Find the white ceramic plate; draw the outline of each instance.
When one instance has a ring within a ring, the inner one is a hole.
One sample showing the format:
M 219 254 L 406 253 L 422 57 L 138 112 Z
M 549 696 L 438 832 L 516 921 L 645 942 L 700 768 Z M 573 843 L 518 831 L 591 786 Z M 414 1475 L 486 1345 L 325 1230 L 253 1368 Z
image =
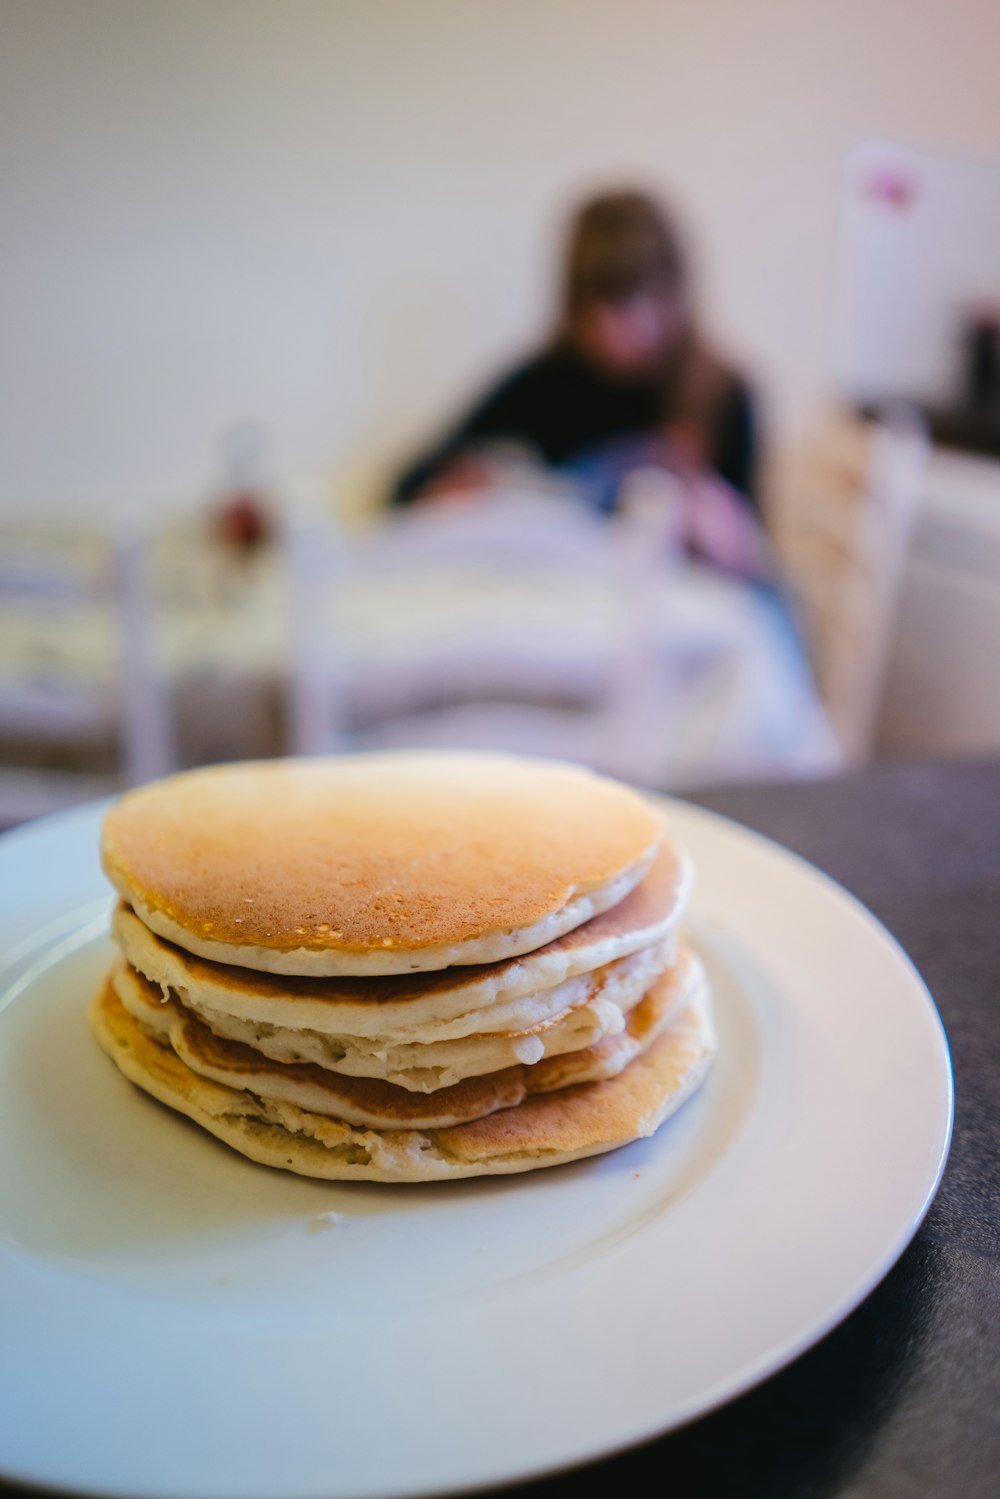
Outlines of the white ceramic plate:
M 952 1089 L 947 1044 L 931 999 L 907 958 L 869 914 L 829 880 L 776 846 L 710 814 L 674 804 L 673 828 L 693 853 L 700 874 L 689 927 L 714 982 L 722 1051 L 707 1085 L 655 1138 L 592 1161 L 494 1181 L 403 1187 L 314 1183 L 249 1163 L 132 1088 L 97 1049 L 82 1011 L 112 952 L 105 933 L 110 902 L 97 865 L 99 808 L 51 820 L 0 840 L 4 970 L 0 1025 L 0 1470 L 10 1477 L 106 1495 L 292 1499 L 421 1494 L 512 1480 L 597 1456 L 675 1426 L 731 1397 L 795 1357 L 848 1313 L 888 1270 L 913 1235 L 940 1178 L 951 1133 Z

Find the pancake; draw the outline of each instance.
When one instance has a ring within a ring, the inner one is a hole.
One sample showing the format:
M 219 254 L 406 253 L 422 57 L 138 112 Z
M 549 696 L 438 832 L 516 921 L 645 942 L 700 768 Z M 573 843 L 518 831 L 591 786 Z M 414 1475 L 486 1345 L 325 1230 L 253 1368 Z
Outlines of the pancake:
M 628 1011 L 622 1031 L 606 1036 L 586 1050 L 547 1057 L 525 1073 L 528 1094 L 548 1093 L 578 1083 L 610 1079 L 617 1076 L 652 1044 L 674 1017 L 678 1009 L 693 1002 L 699 995 L 708 993 L 708 980 L 703 964 L 689 949 L 682 947 L 674 964 L 652 984 L 638 1004 Z
M 103 868 L 146 927 L 198 956 L 263 972 L 313 976 L 397 974 L 503 961 L 543 946 L 621 901 L 646 875 L 663 835 L 661 816 L 647 800 L 624 786 L 569 764 L 486 754 L 401 752 L 353 757 L 248 763 L 189 771 L 127 793 L 104 819 Z
M 605 1152 L 651 1133 L 690 1096 L 708 1071 L 716 1046 L 709 996 L 704 988 L 621 1073 L 607 1080 L 578 1084 L 498 1110 L 472 1122 L 434 1130 L 360 1128 L 284 1102 L 269 1101 L 199 1076 L 169 1048 L 152 1040 L 122 1006 L 110 984 L 106 984 L 90 1006 L 90 1022 L 99 1042 L 126 1077 L 164 1104 L 184 1114 L 249 1159 L 307 1176 L 329 1179 L 413 1182 L 525 1171 Z
M 175 1005 L 153 1006 L 149 1012 L 132 1008 L 127 1001 L 127 990 L 112 982 L 119 997 L 147 1034 L 167 1045 L 197 1075 L 265 1099 L 284 1102 L 355 1125 L 383 1129 L 447 1127 L 477 1119 L 500 1109 L 516 1106 L 530 1094 L 544 1093 L 568 1085 L 614 1076 L 650 1044 L 682 1005 L 690 1001 L 705 979 L 701 963 L 686 951 L 675 966 L 659 978 L 631 1011 L 621 1033 L 561 1057 L 544 1060 L 536 1066 L 514 1066 L 422 1095 L 377 1079 L 340 1076 L 311 1064 L 283 1064 L 270 1061 L 248 1046 L 219 1038 L 194 1016 Z
M 173 1014 L 183 1009 L 197 1017 L 218 1037 L 245 1045 L 268 1059 L 287 1064 L 307 1062 L 333 1072 L 391 1082 L 415 1092 L 433 1092 L 474 1076 L 579 1050 L 623 1029 L 625 1016 L 674 958 L 672 941 L 631 955 L 560 987 L 576 1001 L 530 1028 L 504 1032 L 485 1032 L 437 1042 L 392 1042 L 268 1026 L 233 1018 L 200 1006 L 181 1005 L 180 998 L 149 983 L 127 964 L 120 964 L 113 973 L 113 983 L 125 1008 L 151 1031 L 167 1034 Z
M 630 954 L 662 944 L 678 923 L 690 886 L 690 860 L 662 846 L 647 876 L 620 903 L 535 952 L 497 964 L 457 967 L 442 972 L 365 978 L 306 978 L 259 974 L 192 955 L 152 933 L 127 906 L 120 905 L 113 918 L 114 936 L 131 967 L 202 1015 L 218 1031 L 220 1016 L 285 1030 L 305 1029 L 337 1037 L 358 1036 L 383 1041 L 445 1040 L 482 1032 L 527 1029 L 552 1017 L 585 998 L 586 984 L 567 989 L 569 982 Z

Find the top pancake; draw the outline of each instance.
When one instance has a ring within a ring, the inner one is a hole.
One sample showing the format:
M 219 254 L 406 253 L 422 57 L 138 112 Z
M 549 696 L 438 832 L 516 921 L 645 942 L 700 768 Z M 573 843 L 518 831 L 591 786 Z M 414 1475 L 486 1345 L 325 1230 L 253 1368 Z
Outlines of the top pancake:
M 660 814 L 636 792 L 575 766 L 496 755 L 404 752 L 330 759 L 250 763 L 188 772 L 126 794 L 104 821 L 103 858 L 107 875 L 150 929 L 196 955 L 267 972 L 318 976 L 393 974 L 499 961 L 536 949 L 617 903 L 642 879 L 663 833 Z
M 675 932 L 691 886 L 691 864 L 682 850 L 663 843 L 646 878 L 618 904 L 534 952 L 494 964 L 457 966 L 439 971 L 365 977 L 317 977 L 277 975 L 224 965 L 195 956 L 153 934 L 123 902 L 113 916 L 113 934 L 128 963 L 165 992 L 172 989 L 192 1008 L 272 1027 L 313 1030 L 330 1036 L 361 1036 L 380 1041 L 408 1041 L 438 1039 L 488 1031 L 528 1029 L 575 1001 L 566 997 L 566 985 L 631 955 L 662 946 Z

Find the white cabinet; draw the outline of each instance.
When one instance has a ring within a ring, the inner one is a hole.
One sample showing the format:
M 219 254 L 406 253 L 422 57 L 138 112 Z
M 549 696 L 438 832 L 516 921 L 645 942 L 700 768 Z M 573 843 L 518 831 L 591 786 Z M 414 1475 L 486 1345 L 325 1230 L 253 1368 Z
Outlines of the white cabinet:
M 931 459 L 925 493 L 904 578 L 878 736 L 880 752 L 897 756 L 955 755 L 1000 752 L 1000 463 L 940 450 Z

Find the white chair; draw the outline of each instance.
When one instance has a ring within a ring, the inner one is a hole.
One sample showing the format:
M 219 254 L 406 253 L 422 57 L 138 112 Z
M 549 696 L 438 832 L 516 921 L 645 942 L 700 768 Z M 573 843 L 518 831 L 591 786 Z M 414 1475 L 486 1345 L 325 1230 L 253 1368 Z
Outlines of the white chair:
M 289 716 L 293 751 L 310 755 L 342 748 L 423 744 L 492 747 L 580 760 L 631 778 L 654 780 L 657 756 L 644 731 L 649 704 L 658 689 L 649 637 L 655 592 L 662 575 L 661 546 L 668 496 L 660 475 L 659 485 L 627 506 L 624 516 L 611 523 L 570 499 L 515 492 L 467 500 L 394 517 L 363 537 L 346 538 L 311 510 L 292 510 L 287 529 L 292 646 Z
M 846 761 L 863 764 L 872 756 L 899 611 L 902 584 L 931 449 L 924 423 L 910 407 L 889 408 L 879 422 L 864 429 L 859 423 L 843 429 L 804 479 L 799 475 L 794 514 L 784 533 L 786 562 L 812 637 L 817 676 Z
M 0 573 L 0 738 L 12 750 L 0 770 L 0 827 L 60 809 L 166 773 L 175 764 L 166 691 L 153 649 L 150 602 L 152 596 L 147 529 L 131 515 L 119 514 L 109 533 L 84 535 L 67 527 L 8 526 Z

